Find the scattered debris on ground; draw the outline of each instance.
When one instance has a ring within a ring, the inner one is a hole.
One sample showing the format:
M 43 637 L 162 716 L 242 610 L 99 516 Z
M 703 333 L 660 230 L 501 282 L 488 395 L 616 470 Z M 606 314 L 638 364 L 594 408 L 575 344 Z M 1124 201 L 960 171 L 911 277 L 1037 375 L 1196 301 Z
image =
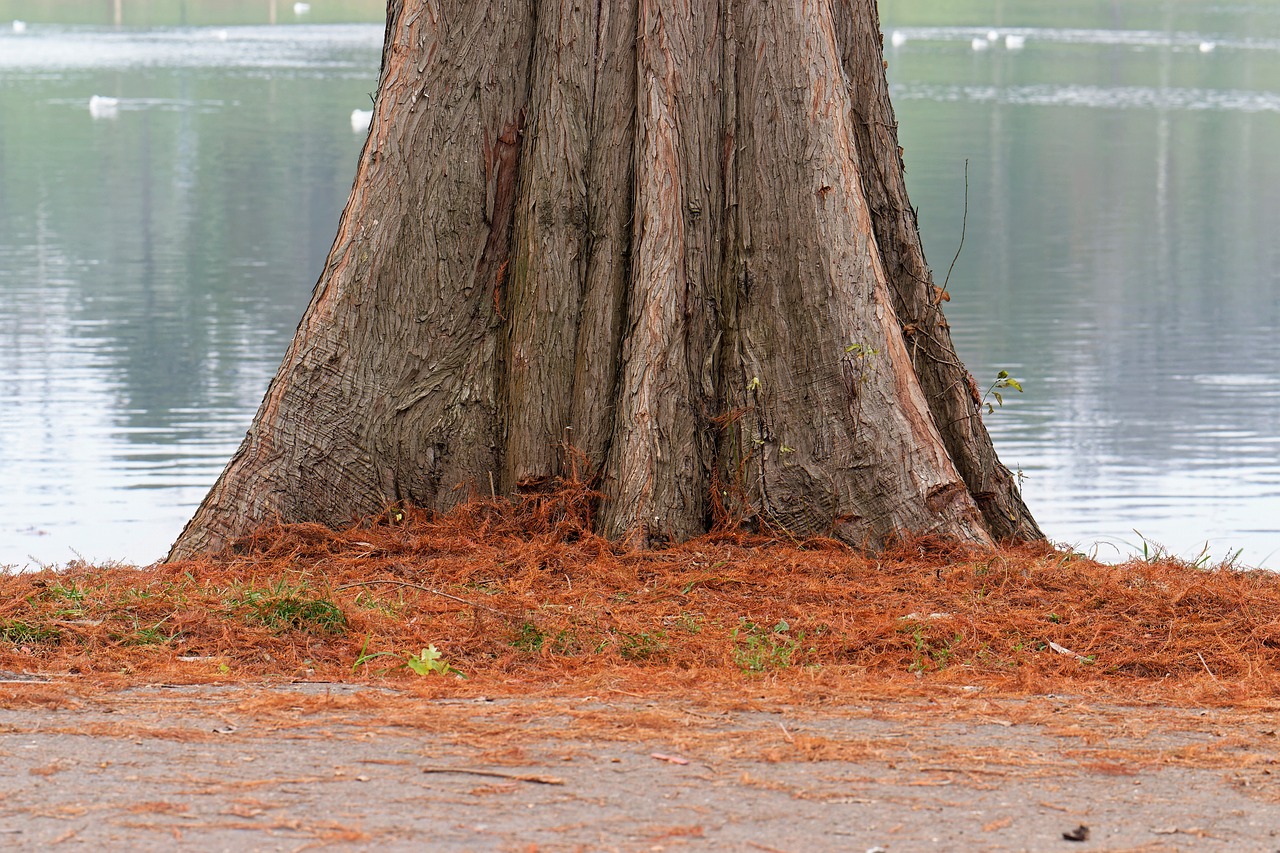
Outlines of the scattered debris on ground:
M 803 850 L 1162 851 L 1275 850 L 1280 836 L 1274 711 L 1111 704 L 1093 697 L 997 695 L 995 691 L 938 687 L 922 696 L 802 705 L 740 692 L 732 707 L 702 693 L 637 700 L 628 686 L 595 685 L 594 692 L 537 697 L 430 697 L 429 678 L 404 678 L 391 685 L 290 683 L 138 687 L 54 696 L 55 684 L 0 684 L 0 744 L 8 771 L 0 781 L 0 824 L 7 849 L 38 850 L 73 841 L 92 849 L 377 849 L 467 851 Z

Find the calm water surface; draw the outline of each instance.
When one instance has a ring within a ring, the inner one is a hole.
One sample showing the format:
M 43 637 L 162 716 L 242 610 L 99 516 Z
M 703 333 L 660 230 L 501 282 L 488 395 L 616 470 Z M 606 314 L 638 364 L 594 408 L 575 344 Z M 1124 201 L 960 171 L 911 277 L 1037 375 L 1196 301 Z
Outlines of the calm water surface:
M 148 562 L 161 556 L 238 443 L 301 315 L 332 238 L 363 138 L 351 130 L 350 111 L 369 107 L 380 57 L 381 25 L 122 29 L 30 24 L 20 36 L 0 27 L 0 563 L 23 565 L 86 558 Z M 91 96 L 118 99 L 91 115 Z
M 951 275 L 949 314 L 961 355 L 981 382 L 1005 368 L 1026 385 L 987 419 L 1005 462 L 1024 473 L 1027 500 L 1050 537 L 1114 558 L 1152 541 L 1194 558 L 1206 544 L 1216 559 L 1243 548 L 1243 563 L 1280 565 L 1280 157 L 1280 9 L 1260 5 L 1175 2 L 998 3 L 884 0 L 882 16 L 912 195 L 934 268 L 942 278 L 960 241 L 968 161 L 968 207 L 963 250 Z M 76 559 L 149 561 L 161 556 L 242 436 L 304 307 L 334 232 L 362 139 L 349 128 L 350 110 L 369 107 L 381 38 L 380 25 L 132 29 L 33 23 L 20 35 L 0 23 L 0 564 L 30 565 Z M 91 95 L 118 98 L 114 108 L 90 115 Z M 1001 38 L 975 50 L 994 27 Z
M 986 419 L 1005 463 L 1025 473 L 1025 498 L 1051 538 L 1112 558 L 1142 550 L 1144 539 L 1194 559 L 1206 547 L 1215 560 L 1241 550 L 1242 563 L 1280 568 L 1280 61 L 1280 4 L 1184 2 L 956 3 L 939 23 L 938 4 L 888 0 L 882 4 L 891 83 L 906 154 L 909 186 L 935 273 L 944 274 L 961 238 L 968 161 L 968 231 L 950 282 L 948 314 L 961 356 L 979 379 L 989 381 L 1003 368 L 1025 381 L 1026 393 L 1005 395 L 1006 405 Z

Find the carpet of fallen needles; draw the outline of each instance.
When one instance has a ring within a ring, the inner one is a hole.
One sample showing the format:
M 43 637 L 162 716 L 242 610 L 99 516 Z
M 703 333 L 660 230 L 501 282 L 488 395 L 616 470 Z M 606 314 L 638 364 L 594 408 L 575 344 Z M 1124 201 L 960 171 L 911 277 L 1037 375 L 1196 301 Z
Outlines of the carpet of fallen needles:
M 338 532 L 309 523 L 268 527 L 208 558 L 148 567 L 71 565 L 62 569 L 0 576 L 0 670 L 96 683 L 194 683 L 281 680 L 394 682 L 437 693 L 508 695 L 587 689 L 600 683 L 646 695 L 783 688 L 829 698 L 975 686 L 1019 693 L 1066 692 L 1178 704 L 1272 702 L 1280 692 L 1280 575 L 1228 566 L 1200 567 L 1169 559 L 1110 565 L 1046 546 L 1007 546 L 993 550 L 926 538 L 909 539 L 872 555 L 833 541 L 723 531 L 662 549 L 636 550 L 590 533 L 589 494 L 566 489 L 515 501 L 474 501 L 441 516 L 399 507 Z

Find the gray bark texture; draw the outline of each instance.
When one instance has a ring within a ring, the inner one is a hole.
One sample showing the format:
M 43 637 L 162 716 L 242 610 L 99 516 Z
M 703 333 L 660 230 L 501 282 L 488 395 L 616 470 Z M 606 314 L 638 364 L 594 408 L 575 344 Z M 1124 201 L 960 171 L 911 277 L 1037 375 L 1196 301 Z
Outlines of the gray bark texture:
M 242 445 L 173 547 L 170 560 L 217 549 L 265 523 L 310 521 L 339 526 L 402 501 L 441 511 L 473 496 L 541 488 L 574 471 L 604 494 L 595 522 L 602 533 L 644 545 L 691 537 L 727 520 L 874 547 L 903 534 L 933 534 L 982 543 L 1043 538 L 983 427 L 972 378 L 956 357 L 905 188 L 873 0 L 390 0 L 375 116 L 333 247 L 304 318 Z

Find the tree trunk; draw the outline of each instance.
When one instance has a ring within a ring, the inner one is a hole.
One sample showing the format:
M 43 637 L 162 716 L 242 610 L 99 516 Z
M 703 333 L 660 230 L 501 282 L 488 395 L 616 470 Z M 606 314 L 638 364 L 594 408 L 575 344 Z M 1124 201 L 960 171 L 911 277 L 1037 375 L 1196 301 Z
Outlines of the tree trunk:
M 976 541 L 1042 538 L 982 425 L 972 380 L 955 355 L 907 198 L 873 0 L 490 0 L 390 0 L 377 109 L 338 234 L 309 307 L 245 440 L 172 549 L 171 560 L 218 547 L 268 521 L 308 521 L 340 525 L 401 500 L 441 511 L 477 493 L 511 493 L 565 474 L 566 446 L 576 448 L 604 496 L 597 522 L 603 533 L 643 544 L 698 535 L 718 516 L 873 546 L 904 533 L 930 533 Z

